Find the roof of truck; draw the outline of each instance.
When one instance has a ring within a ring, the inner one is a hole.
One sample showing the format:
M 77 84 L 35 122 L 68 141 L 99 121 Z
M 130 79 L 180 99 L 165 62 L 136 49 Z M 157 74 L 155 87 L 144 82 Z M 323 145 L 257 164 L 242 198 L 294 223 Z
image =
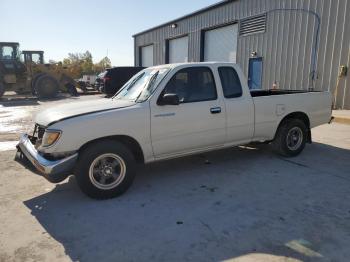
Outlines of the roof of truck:
M 227 62 L 211 61 L 209 62 L 189 62 L 181 63 L 165 64 L 148 67 L 151 68 L 165 68 L 163 67 L 172 68 L 170 69 L 175 68 L 180 66 L 189 65 L 212 65 L 216 64 L 225 65 L 233 65 L 237 63 Z

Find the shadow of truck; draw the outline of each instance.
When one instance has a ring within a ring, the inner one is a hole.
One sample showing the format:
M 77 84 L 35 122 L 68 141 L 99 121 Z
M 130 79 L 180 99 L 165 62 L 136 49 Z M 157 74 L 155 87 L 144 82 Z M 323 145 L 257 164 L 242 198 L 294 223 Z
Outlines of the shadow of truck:
M 318 259 L 289 248 L 285 244 L 297 239 L 305 239 L 312 244 L 311 248 L 327 259 L 338 259 L 342 255 L 350 257 L 349 236 L 350 226 L 350 151 L 318 143 L 308 146 L 299 157 L 288 159 L 281 158 L 271 153 L 267 146 L 241 147 L 147 165 L 141 170 L 130 190 L 121 197 L 105 201 L 91 200 L 80 193 L 73 177 L 58 186 L 52 191 L 24 202 L 31 212 L 50 235 L 64 246 L 66 254 L 74 261 L 194 261 L 216 261 L 236 257 L 253 252 L 260 252 L 306 260 Z

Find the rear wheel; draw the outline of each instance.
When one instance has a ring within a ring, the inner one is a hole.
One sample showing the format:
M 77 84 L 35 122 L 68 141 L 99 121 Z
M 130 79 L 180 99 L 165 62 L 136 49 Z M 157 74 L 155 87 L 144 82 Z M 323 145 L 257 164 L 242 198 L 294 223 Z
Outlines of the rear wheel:
M 59 84 L 57 80 L 51 76 L 47 75 L 42 75 L 44 76 L 40 76 L 35 82 L 35 91 L 39 98 L 53 98 L 57 96 L 59 89 Z
M 278 153 L 284 156 L 289 157 L 297 156 L 304 148 L 306 143 L 307 137 L 307 128 L 305 124 L 302 120 L 296 119 L 290 119 L 283 122 L 278 129 L 275 138 L 272 143 L 274 150 Z
M 106 140 L 93 143 L 81 152 L 75 172 L 75 175 L 79 186 L 84 193 L 90 197 L 97 199 L 104 199 L 116 197 L 124 193 L 131 185 L 135 176 L 135 162 L 133 154 L 122 144 L 112 140 Z

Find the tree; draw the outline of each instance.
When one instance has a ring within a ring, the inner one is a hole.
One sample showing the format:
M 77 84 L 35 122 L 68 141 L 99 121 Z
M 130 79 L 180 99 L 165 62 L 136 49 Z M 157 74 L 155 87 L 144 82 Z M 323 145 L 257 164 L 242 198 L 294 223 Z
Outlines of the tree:
M 108 68 L 112 67 L 110 59 L 107 56 L 102 59 L 96 64 L 95 64 L 94 68 L 96 73 L 98 73 L 105 70 L 107 68 Z
M 80 78 L 84 75 L 96 74 L 101 72 L 108 68 L 112 67 L 110 59 L 107 56 L 101 59 L 98 63 L 94 64 L 92 54 L 88 51 L 83 52 L 85 53 L 68 53 L 68 57 L 63 59 L 63 61 L 61 62 L 63 66 L 68 68 L 70 72 L 70 76 L 73 78 Z

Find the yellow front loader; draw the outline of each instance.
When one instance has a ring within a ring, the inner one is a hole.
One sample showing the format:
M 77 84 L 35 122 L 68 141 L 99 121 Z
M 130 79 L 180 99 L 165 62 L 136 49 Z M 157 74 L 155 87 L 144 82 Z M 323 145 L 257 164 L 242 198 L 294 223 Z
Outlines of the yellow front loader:
M 76 84 L 70 75 L 69 69 L 63 67 L 61 63 L 53 64 L 44 64 L 44 51 L 22 51 L 22 58 L 21 60 L 19 49 L 19 43 L 0 42 L 0 97 L 8 90 L 12 90 L 19 94 L 26 93 L 31 93 L 41 98 L 51 98 L 56 97 L 59 92 L 69 92 L 73 95 L 77 95 Z

